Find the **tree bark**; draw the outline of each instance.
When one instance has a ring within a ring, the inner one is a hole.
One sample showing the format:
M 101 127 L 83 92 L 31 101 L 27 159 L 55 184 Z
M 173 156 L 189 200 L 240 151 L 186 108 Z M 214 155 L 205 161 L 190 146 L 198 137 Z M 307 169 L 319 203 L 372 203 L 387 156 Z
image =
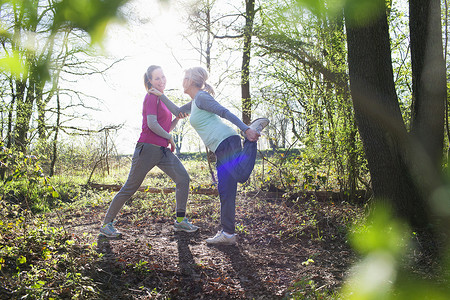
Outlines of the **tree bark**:
M 50 168 L 50 177 L 52 177 L 55 173 L 55 167 L 58 155 L 57 149 L 58 137 L 60 125 L 61 109 L 60 97 L 59 90 L 56 95 L 57 107 L 57 117 L 55 129 L 55 133 L 54 138 L 52 144 L 52 158 Z
M 448 196 L 435 196 L 444 184 L 442 173 L 443 146 L 444 142 L 445 110 L 447 98 L 446 69 L 443 51 L 440 0 L 409 0 L 410 17 L 409 21 L 411 46 L 412 82 L 412 97 L 413 101 L 412 108 L 411 133 L 415 146 L 411 152 L 415 154 L 414 167 L 416 182 L 421 184 L 421 191 L 432 213 L 432 217 L 437 231 L 442 233 L 446 237 L 450 236 L 450 215 L 446 214 L 442 208 L 448 205 L 446 201 Z M 449 242 L 447 237 L 444 243 Z
M 440 0 L 409 0 L 410 20 L 411 57 L 412 69 L 412 86 L 413 90 L 412 125 L 412 132 L 414 136 L 423 147 L 424 151 L 433 167 L 437 169 L 441 169 L 444 134 L 444 116 L 446 97 L 446 74 L 442 40 L 440 5 Z
M 346 18 L 349 72 L 351 93 L 359 132 L 362 139 L 372 180 L 373 192 L 378 201 L 386 204 L 391 203 L 398 216 L 405 219 L 414 228 L 425 228 L 429 223 L 429 217 L 427 207 L 415 185 L 407 164 L 406 155 L 409 142 L 408 134 L 401 113 L 395 89 L 387 19 L 385 11 L 380 11 L 376 16 L 363 26 L 356 25 Z M 376 0 L 382 2 L 385 0 Z
M 250 69 L 251 51 L 252 45 L 253 25 L 255 14 L 255 0 L 246 0 L 246 12 L 245 16 L 244 37 L 244 43 L 242 64 L 241 75 L 241 81 L 242 103 L 242 119 L 245 124 L 250 124 L 251 120 L 251 106 L 250 83 Z
M 29 84 L 25 90 L 25 83 L 21 80 L 16 81 L 16 82 L 16 111 L 16 116 L 14 132 L 14 140 L 13 144 L 25 154 L 28 143 L 28 136 L 35 98 L 34 95 L 34 84 Z

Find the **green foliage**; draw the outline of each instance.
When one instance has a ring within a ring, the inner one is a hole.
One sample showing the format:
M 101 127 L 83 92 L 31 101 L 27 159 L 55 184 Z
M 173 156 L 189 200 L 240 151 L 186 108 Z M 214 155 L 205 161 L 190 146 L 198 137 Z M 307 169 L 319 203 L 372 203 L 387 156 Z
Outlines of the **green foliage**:
M 84 137 L 78 137 L 75 143 L 73 139 L 69 140 L 56 141 L 40 141 L 34 144 L 29 151 L 39 158 L 41 167 L 44 174 L 52 174 L 63 181 L 64 177 L 71 177 L 76 180 L 73 185 L 86 184 L 89 178 L 93 181 L 101 183 L 105 180 L 111 180 L 110 176 L 117 180 L 117 177 L 125 174 L 115 172 L 119 167 L 127 164 L 131 161 L 131 157 L 116 155 L 114 139 L 106 138 L 103 133 L 93 133 Z M 56 159 L 53 165 L 53 148 L 56 144 Z
M 17 77 L 21 74 L 26 73 L 28 69 L 26 64 L 23 63 L 23 59 L 18 51 L 14 51 L 13 53 L 7 53 L 2 57 L 0 57 L 0 70 L 5 71 L 9 71 L 12 75 Z
M 409 229 L 401 222 L 393 218 L 389 211 L 384 209 L 377 209 L 376 213 L 371 214 L 367 220 L 365 225 L 358 226 L 352 233 L 351 238 L 353 248 L 363 255 L 378 251 L 391 253 L 396 258 L 398 258 L 405 254 L 407 243 L 404 239 L 408 237 Z
M 271 120 L 276 121 L 277 111 L 281 112 L 279 119 L 290 120 L 293 136 L 286 147 L 297 147 L 302 149 L 302 159 L 305 187 L 312 188 L 324 178 L 333 178 L 338 183 L 332 187 L 353 194 L 362 187 L 367 188 L 367 177 L 368 173 L 361 140 L 358 136 L 351 99 L 348 88 L 348 80 L 346 60 L 346 41 L 342 15 L 320 18 L 291 3 L 268 6 L 262 13 L 263 29 L 259 35 L 259 44 L 258 55 L 265 58 L 261 61 L 265 66 L 263 76 L 260 81 L 266 83 L 268 87 L 262 87 L 261 92 L 264 106 L 273 113 Z M 282 137 L 290 134 L 288 127 L 284 129 L 281 122 L 274 125 Z M 320 5 L 320 3 L 310 1 L 308 5 Z M 291 20 L 297 20 L 294 27 Z M 269 127 L 269 136 L 273 135 Z M 292 178 L 288 173 L 286 178 Z
M 82 275 L 79 264 L 86 263 L 97 256 L 93 245 L 80 245 L 79 240 L 75 240 L 68 234 L 63 226 L 50 225 L 46 215 L 35 215 L 36 212 L 47 211 L 61 206 L 61 200 L 72 201 L 77 198 L 75 194 L 80 192 L 73 188 L 73 184 L 62 183 L 56 188 L 50 183 L 50 179 L 44 174 L 38 157 L 25 155 L 19 151 L 1 147 L 0 157 L 3 181 L 0 187 L 1 196 L 0 201 L 0 260 L 1 280 L 6 291 L 18 298 L 31 299 L 68 297 L 73 299 L 91 297 L 97 294 L 91 279 Z M 56 210 L 56 216 L 60 213 Z
M 82 29 L 90 34 L 93 43 L 97 43 L 101 41 L 105 32 L 106 26 L 112 19 L 117 18 L 118 9 L 129 0 L 62 0 L 55 5 L 56 9 L 54 28 L 58 28 L 65 23 L 69 23 L 71 26 Z
M 298 4 L 308 9 L 316 15 L 320 16 L 325 15 L 330 15 L 332 16 L 340 14 L 344 9 L 346 12 L 346 16 L 352 22 L 359 25 L 366 24 L 378 16 L 385 8 L 385 0 L 335 0 L 331 1 L 323 0 L 295 0 Z
M 54 208 L 42 215 L 33 215 L 31 211 L 4 198 L 0 202 L 0 280 L 4 285 L 4 291 L 13 298 L 36 299 L 93 299 L 102 298 L 101 286 L 87 273 L 89 266 L 99 261 L 101 254 L 97 253 L 97 243 L 87 242 L 92 240 L 92 236 L 74 236 L 69 234 L 65 224 L 64 211 L 65 203 L 60 203 L 62 207 Z M 151 200 L 148 193 L 139 192 L 122 208 L 125 213 L 132 208 L 138 212 L 132 216 L 131 222 L 138 227 L 143 225 L 142 218 L 149 217 L 166 221 L 172 218 L 175 204 L 175 194 L 151 194 Z M 74 188 L 70 183 L 75 177 L 64 176 L 64 180 L 57 176 L 52 178 L 52 182 L 58 181 L 60 190 L 59 194 L 69 196 L 68 205 L 73 209 L 92 209 L 100 205 L 104 206 L 106 201 L 110 201 L 116 192 L 94 192 L 80 186 L 85 191 L 75 194 L 71 192 Z M 159 170 L 155 169 L 149 174 L 146 184 L 153 186 L 166 187 L 175 186 L 171 179 Z M 212 211 L 207 216 L 215 215 L 217 222 L 218 216 L 217 201 L 209 196 L 199 195 L 190 195 L 190 201 L 204 201 L 205 205 L 200 207 L 206 211 Z M 153 272 L 155 265 L 145 260 L 141 260 L 128 265 L 135 273 L 145 276 Z M 197 161 L 191 159 L 186 162 L 187 166 L 195 171 L 191 173 L 195 179 L 209 176 L 206 168 L 202 167 L 205 163 L 204 159 Z M 127 173 L 120 171 L 120 182 L 124 182 Z M 197 211 L 188 211 L 189 217 L 195 219 Z M 121 169 L 129 171 L 129 164 L 123 164 Z M 147 244 L 150 249 L 152 244 Z M 13 180 L 9 184 L 17 181 Z
M 173 216 L 174 198 L 166 194 L 152 194 L 152 198 L 150 202 L 147 195 L 144 193 L 135 194 L 134 200 L 134 204 L 140 213 L 140 214 L 135 216 L 134 222 L 138 221 L 139 219 L 149 215 L 156 218 L 169 217 Z
M 62 221 L 63 211 L 57 209 L 42 215 L 34 216 L 19 206 L 3 200 L 0 208 L 1 220 L 5 220 L 0 223 L 0 252 L 1 278 L 10 294 L 16 297 L 33 298 L 101 298 L 101 288 L 89 274 L 85 268 L 98 262 L 101 255 L 95 251 L 97 246 L 84 240 L 92 240 L 92 237 L 72 236 L 67 233 Z M 328 203 L 330 216 L 317 215 L 318 208 L 326 204 L 313 200 L 305 201 L 299 200 L 293 204 L 299 206 L 298 228 L 285 228 L 280 220 L 280 236 L 296 237 L 303 235 L 314 240 L 324 239 L 322 231 L 324 224 L 319 223 L 321 219 L 327 219 L 332 224 L 339 224 L 344 227 L 350 226 L 351 222 L 343 216 L 342 220 L 330 219 L 333 209 L 332 203 Z M 123 208 L 123 214 L 132 209 L 138 212 L 129 217 L 132 224 L 137 227 L 145 226 L 144 217 L 165 221 L 172 219 L 175 202 L 175 194 L 155 194 L 137 193 Z M 190 201 L 200 205 L 188 206 L 190 218 L 196 219 L 199 215 L 205 218 L 205 222 L 219 222 L 219 203 L 216 197 L 191 194 Z M 286 295 L 286 299 L 329 299 L 335 295 L 318 285 L 311 279 L 302 279 L 295 282 Z M 88 190 L 73 197 L 72 209 L 92 209 L 100 205 L 104 206 L 114 196 L 115 192 L 96 193 Z M 208 179 L 209 175 L 204 159 L 197 160 L 191 159 L 184 162 L 195 184 L 201 183 L 204 178 Z M 156 169 L 149 174 L 146 184 L 151 186 L 170 187 L 175 185 L 165 174 Z M 139 260 L 128 264 L 129 269 L 141 276 L 150 276 L 154 271 L 154 263 L 146 260 Z M 235 226 L 240 235 L 245 235 L 251 230 L 245 222 Z M 304 267 L 315 266 L 317 258 L 313 256 L 305 260 Z M 348 207 L 348 218 L 352 219 L 352 208 Z M 125 179 L 126 173 L 120 171 L 122 183 Z M 125 164 L 121 167 L 128 171 L 129 165 Z M 294 217 L 288 214 L 280 219 Z M 63 191 L 58 192 L 62 195 L 71 191 Z M 61 190 L 66 188 L 60 183 Z M 287 155 L 279 156 L 285 159 Z M 67 189 L 73 189 L 68 184 Z M 62 219 L 55 221 L 54 217 Z M 151 249 L 151 243 L 146 244 Z M 345 235 L 344 228 L 341 235 Z M 262 165 L 260 160 L 257 165 Z
M 280 151 L 275 153 L 272 155 L 264 155 L 261 163 L 256 165 L 254 172 L 254 178 L 261 178 L 261 182 L 254 182 L 264 189 L 268 189 L 269 190 L 275 188 L 286 191 L 286 192 L 291 191 L 298 190 L 302 184 L 302 168 L 300 167 L 302 162 L 302 154 L 294 152 L 293 154 L 289 154 L 289 152 Z
M 283 299 L 304 300 L 316 300 L 335 299 L 339 298 L 331 292 L 326 290 L 321 287 L 318 287 L 316 283 L 311 279 L 304 278 L 299 280 L 296 280 L 292 286 L 288 288 L 288 293 L 286 293 Z
M 404 122 L 409 129 L 411 120 L 412 87 L 411 61 L 409 57 L 409 51 L 405 51 L 405 49 L 409 49 L 409 22 L 407 12 L 404 11 L 397 1 L 390 6 L 390 12 L 388 16 L 389 27 L 391 42 L 392 63 L 395 77 L 394 78 L 398 99 Z
M 54 34 L 65 29 L 66 24 L 70 24 L 71 28 L 77 28 L 83 30 L 89 34 L 93 43 L 99 43 L 103 38 L 107 24 L 118 17 L 118 9 L 129 1 L 127 0 L 63 0 L 59 1 L 49 1 L 48 9 L 54 11 L 54 15 L 50 15 L 49 23 L 52 23 L 51 27 Z M 38 7 L 39 1 L 32 1 L 2 0 L 0 3 L 0 8 L 4 10 L 13 8 L 21 12 L 25 27 L 29 29 L 38 27 L 40 20 L 42 16 L 38 14 Z M 0 70 L 11 72 L 16 75 L 24 74 L 28 68 L 29 61 L 26 61 L 18 51 L 14 51 L 12 54 L 6 53 L 0 60 Z M 13 37 L 15 33 L 8 31 L 1 21 L 1 36 L 9 38 Z
M 281 149 L 273 154 L 269 152 L 261 152 L 262 160 L 257 163 L 252 178 L 256 179 L 252 184 L 251 188 L 257 187 L 266 190 L 273 191 L 278 190 L 286 193 L 285 196 L 305 191 L 332 191 L 337 192 L 342 190 L 345 185 L 337 170 L 334 168 L 329 159 L 325 159 L 321 153 L 315 152 L 311 149 L 305 148 L 300 151 L 296 149 L 286 150 Z
M 31 211 L 39 211 L 46 210 L 57 205 L 59 201 L 60 196 L 56 188 L 50 182 L 49 178 L 45 176 L 40 165 L 37 157 L 26 155 L 19 151 L 7 148 L 2 146 L 0 149 L 0 157 L 2 177 L 2 183 L 0 187 L 0 191 L 4 200 L 10 202 L 15 203 Z
M 83 276 L 80 271 L 80 264 L 85 264 L 97 256 L 94 250 L 95 245 L 82 245 L 67 234 L 63 227 L 50 226 L 44 217 L 31 217 L 28 211 L 22 210 L 19 206 L 0 201 L 0 209 L 1 219 L 0 224 L 0 277 L 4 289 L 10 293 L 13 298 L 33 299 L 70 298 L 76 299 L 83 295 L 88 298 L 97 294 L 93 286 L 92 279 Z
M 248 234 L 248 232 L 245 225 L 238 223 L 236 225 L 235 224 L 236 232 L 243 235 Z
M 26 1 L 4 0 L 0 2 L 2 16 L 0 23 L 0 32 L 2 40 L 0 54 L 0 77 L 3 83 L 1 92 L 3 100 L 0 104 L 0 112 L 2 123 L 2 138 L 9 146 L 13 145 L 25 152 L 36 137 L 42 140 L 48 140 L 51 133 L 55 131 L 55 140 L 59 130 L 64 130 L 61 124 L 75 116 L 80 117 L 70 109 L 80 104 L 74 104 L 71 96 L 78 95 L 83 107 L 88 107 L 85 94 L 81 96 L 82 92 L 65 87 L 64 96 L 60 98 L 61 82 L 74 81 L 73 76 L 91 74 L 98 68 L 98 62 L 94 63 L 95 57 L 92 44 L 99 44 L 104 34 L 107 24 L 117 18 L 119 9 L 127 0 L 75 0 Z M 89 35 L 91 40 L 87 42 Z
M 402 222 L 393 216 L 390 209 L 386 207 L 377 207 L 364 224 L 360 224 L 353 229 L 350 239 L 353 246 L 363 257 L 361 261 L 354 265 L 350 275 L 342 289 L 341 296 L 346 299 L 446 299 L 450 292 L 447 282 L 448 278 L 446 274 L 449 263 L 445 261 L 441 271 L 436 269 L 434 274 L 427 278 L 422 275 L 413 273 L 408 259 L 416 249 L 413 242 L 415 234 Z

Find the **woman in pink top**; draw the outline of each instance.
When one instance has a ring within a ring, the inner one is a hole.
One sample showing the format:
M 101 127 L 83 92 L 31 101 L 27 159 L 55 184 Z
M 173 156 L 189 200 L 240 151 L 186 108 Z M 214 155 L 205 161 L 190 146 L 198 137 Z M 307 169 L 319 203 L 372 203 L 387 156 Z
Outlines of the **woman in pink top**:
M 131 167 L 127 181 L 121 189 L 115 196 L 111 203 L 104 220 L 103 225 L 100 229 L 101 234 L 108 237 L 118 237 L 122 234 L 116 230 L 113 225 L 113 221 L 116 216 L 124 204 L 139 188 L 148 172 L 156 165 L 169 176 L 176 184 L 176 219 L 174 223 L 174 231 L 195 232 L 199 228 L 191 223 L 185 216 L 189 187 L 190 178 L 184 167 L 180 161 L 173 153 L 175 146 L 170 131 L 174 128 L 178 121 L 178 116 L 172 121 L 172 114 L 163 102 L 155 95 L 147 93 L 144 100 L 143 107 L 143 113 L 142 130 L 137 144 L 134 153 Z M 153 88 L 163 92 L 166 84 L 166 79 L 161 67 L 152 65 L 147 70 L 144 76 L 144 82 L 146 90 Z M 166 148 L 170 144 L 170 151 Z

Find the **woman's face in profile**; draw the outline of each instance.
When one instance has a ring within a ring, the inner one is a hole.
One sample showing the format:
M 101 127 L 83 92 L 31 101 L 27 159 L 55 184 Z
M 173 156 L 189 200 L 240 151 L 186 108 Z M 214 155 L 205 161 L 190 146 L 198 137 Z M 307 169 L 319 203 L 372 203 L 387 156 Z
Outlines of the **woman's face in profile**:
M 148 81 L 150 81 L 151 86 L 155 88 L 161 92 L 165 92 L 164 91 L 166 84 L 166 78 L 161 68 L 157 68 L 159 69 L 155 69 L 152 73 L 152 78 Z
M 191 81 L 189 77 L 189 74 L 185 73 L 185 75 L 183 79 L 183 83 L 182 83 L 185 94 L 189 88 L 191 84 Z

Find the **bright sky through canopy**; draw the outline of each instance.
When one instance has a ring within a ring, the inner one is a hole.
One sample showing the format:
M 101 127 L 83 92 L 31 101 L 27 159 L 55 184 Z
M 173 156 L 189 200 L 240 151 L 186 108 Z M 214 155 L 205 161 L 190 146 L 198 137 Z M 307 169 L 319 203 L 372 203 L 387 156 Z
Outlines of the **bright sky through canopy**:
M 195 55 L 179 33 L 188 25 L 181 23 L 181 16 L 176 13 L 180 11 L 173 1 L 163 2 L 156 0 L 132 0 L 123 11 L 127 19 L 127 23 L 117 23 L 109 26 L 104 44 L 104 50 L 107 55 L 115 59 L 125 58 L 106 73 L 106 83 L 101 80 L 97 81 L 87 78 L 85 83 L 79 83 L 87 86 L 87 94 L 92 94 L 100 98 L 104 102 L 93 122 L 100 121 L 102 126 L 125 123 L 116 140 L 116 145 L 120 153 L 128 154 L 132 153 L 140 132 L 142 118 L 141 114 L 142 104 L 145 94 L 143 82 L 143 76 L 148 66 L 154 64 L 162 66 L 168 80 L 166 90 L 175 89 L 181 91 L 181 85 L 182 73 L 185 68 L 191 65 Z

